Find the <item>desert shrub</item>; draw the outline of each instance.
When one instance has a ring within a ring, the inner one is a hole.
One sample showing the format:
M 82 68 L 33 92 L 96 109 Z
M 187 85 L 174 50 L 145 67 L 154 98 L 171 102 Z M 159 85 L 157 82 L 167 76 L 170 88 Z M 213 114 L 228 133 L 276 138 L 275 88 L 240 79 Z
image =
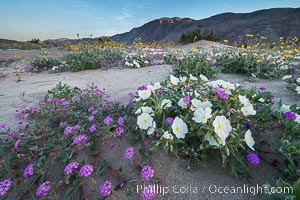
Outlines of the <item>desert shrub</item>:
M 32 68 L 33 66 L 32 71 L 37 72 L 48 70 L 52 69 L 54 66 L 58 66 L 62 65 L 62 61 L 59 60 L 54 58 L 46 58 L 44 57 L 40 58 L 38 57 L 31 61 Z
M 98 51 L 96 50 L 85 50 L 79 53 L 73 53 L 65 56 L 64 59 L 69 67 L 70 71 L 79 71 L 84 70 L 97 69 L 101 68 L 106 69 L 113 67 L 117 67 L 122 61 L 122 54 L 118 51 L 106 49 Z
M 186 32 L 181 35 L 180 42 L 184 44 L 192 43 L 201 40 L 216 41 L 220 41 L 220 39 L 212 30 L 208 30 L 203 27 L 199 26 L 201 27 L 197 27 L 195 30 L 188 32 Z
M 190 74 L 194 75 L 195 76 L 199 76 L 201 73 L 209 78 L 210 78 L 219 71 L 215 66 L 213 66 L 212 62 L 206 59 L 205 58 L 204 56 L 197 54 L 190 54 L 192 55 L 187 55 L 178 60 L 173 71 L 176 76 L 182 75 L 183 76 L 187 76 Z
M 238 53 L 226 53 L 217 59 L 217 66 L 220 67 L 222 72 L 227 73 L 244 73 L 250 75 L 254 75 L 258 77 L 270 79 L 275 78 L 281 77 L 282 75 L 287 73 L 288 69 L 288 64 L 283 60 L 271 55 L 270 54 L 267 58 L 266 54 L 262 56 L 256 53 L 249 53 L 242 52 Z
M 249 91 L 245 91 L 228 82 L 222 80 L 210 81 L 204 75 L 200 75 L 200 78 L 192 75 L 178 78 L 171 75 L 170 80 L 160 83 L 140 87 L 136 94 L 135 114 L 137 115 L 137 126 L 141 132 L 142 138 L 149 137 L 149 135 L 153 135 L 156 141 L 156 146 L 161 146 L 165 151 L 193 159 L 201 159 L 209 155 L 209 152 L 216 149 L 220 151 L 223 161 L 223 165 L 231 165 L 233 174 L 238 175 L 243 175 L 243 171 L 245 167 L 245 155 L 251 153 L 255 159 L 250 159 L 250 163 L 254 165 L 258 164 L 259 160 L 257 153 L 254 153 L 256 147 L 250 128 L 252 125 L 256 126 L 269 118 L 270 108 L 272 103 L 270 93 L 262 91 L 257 92 L 253 89 Z

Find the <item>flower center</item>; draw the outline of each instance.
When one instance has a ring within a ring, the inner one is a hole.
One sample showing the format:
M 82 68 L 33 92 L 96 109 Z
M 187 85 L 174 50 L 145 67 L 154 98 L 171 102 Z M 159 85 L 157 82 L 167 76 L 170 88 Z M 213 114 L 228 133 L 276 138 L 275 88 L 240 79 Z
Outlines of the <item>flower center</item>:
M 217 127 L 219 130 L 223 130 L 223 125 L 220 123 L 218 123 Z
M 177 131 L 175 132 L 180 132 L 181 130 L 182 129 L 178 126 L 176 126 L 175 130 Z

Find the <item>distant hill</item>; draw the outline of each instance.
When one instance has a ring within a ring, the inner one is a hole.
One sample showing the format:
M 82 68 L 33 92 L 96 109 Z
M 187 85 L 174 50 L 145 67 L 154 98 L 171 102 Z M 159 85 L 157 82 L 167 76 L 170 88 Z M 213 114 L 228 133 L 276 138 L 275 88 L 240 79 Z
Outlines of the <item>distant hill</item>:
M 135 28 L 128 32 L 122 34 L 118 34 L 111 37 L 115 41 L 132 43 L 138 38 L 142 38 L 142 42 L 149 42 L 153 41 L 162 42 L 173 42 L 178 43 L 182 34 L 185 32 L 193 30 L 199 26 L 203 26 L 209 30 L 213 30 L 222 40 L 227 39 L 231 41 L 236 41 L 244 38 L 246 34 L 250 34 L 266 36 L 268 40 L 272 41 L 277 40 L 280 36 L 291 37 L 297 36 L 300 39 L 300 8 L 274 8 L 270 9 L 261 10 L 249 13 L 226 13 L 220 14 L 201 20 L 196 20 L 188 18 L 178 18 L 180 17 L 169 18 L 165 17 L 151 21 L 139 27 Z

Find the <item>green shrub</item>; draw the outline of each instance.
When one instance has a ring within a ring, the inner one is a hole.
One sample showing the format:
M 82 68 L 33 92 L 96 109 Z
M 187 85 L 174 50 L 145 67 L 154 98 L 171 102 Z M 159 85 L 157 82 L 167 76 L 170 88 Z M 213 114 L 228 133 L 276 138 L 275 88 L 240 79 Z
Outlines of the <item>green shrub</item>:
M 176 76 L 183 75 L 187 76 L 190 74 L 191 74 L 197 77 L 201 74 L 202 74 L 210 78 L 219 71 L 218 68 L 214 67 L 211 62 L 206 59 L 201 55 L 195 54 L 184 56 L 182 60 L 179 60 L 173 71 Z

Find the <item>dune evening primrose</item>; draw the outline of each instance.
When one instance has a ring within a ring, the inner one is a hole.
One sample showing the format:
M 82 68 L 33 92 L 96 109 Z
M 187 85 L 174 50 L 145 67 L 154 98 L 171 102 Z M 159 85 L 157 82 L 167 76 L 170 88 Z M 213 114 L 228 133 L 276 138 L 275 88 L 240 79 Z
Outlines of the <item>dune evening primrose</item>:
M 138 93 L 139 97 L 143 100 L 144 100 L 148 99 L 151 95 L 151 90 L 139 90 Z
M 110 181 L 106 181 L 104 184 L 99 187 L 99 192 L 102 197 L 105 197 L 111 194 L 112 190 L 112 183 Z
M 171 100 L 167 99 L 163 99 L 161 103 L 161 108 L 163 109 L 168 108 L 172 106 L 172 104 Z
M 213 122 L 214 130 L 217 135 L 220 139 L 222 145 L 225 145 L 225 141 L 229 134 L 232 130 L 232 128 L 229 120 L 224 116 L 216 116 L 215 120 Z
M 178 85 L 179 81 L 180 83 L 179 79 L 172 75 L 170 75 L 170 82 L 174 85 Z
M 154 171 L 151 166 L 147 165 L 146 165 L 142 168 L 141 175 L 142 179 L 147 182 L 149 182 L 151 179 L 152 178 L 154 177 Z
M 79 172 L 79 175 L 82 177 L 89 177 L 92 173 L 94 170 L 93 166 L 91 165 L 87 164 L 83 166 L 82 166 Z
M 253 137 L 252 139 L 252 134 L 250 130 L 247 130 L 245 134 L 245 141 L 249 148 L 253 150 L 254 152 L 254 148 L 253 147 L 255 143 Z
M 186 124 L 181 118 L 177 117 L 174 120 L 174 121 L 171 127 L 172 127 L 172 130 L 174 134 L 175 134 L 177 138 L 184 138 L 186 133 L 188 132 L 188 129 Z
M 208 108 L 203 109 L 202 107 L 198 108 L 194 113 L 194 117 L 192 119 L 197 123 L 207 123 L 208 119 L 210 119 L 212 117 L 211 112 L 212 114 L 212 109 L 208 107 Z
M 167 131 L 165 131 L 163 135 L 163 138 L 170 140 L 173 140 L 174 138 L 172 134 L 171 134 Z
M 153 123 L 153 119 L 150 115 L 146 113 L 143 113 L 137 117 L 137 125 L 138 125 L 140 129 L 142 129 L 146 130 L 151 127 Z
M 245 106 L 241 108 L 241 112 L 242 112 L 244 116 L 255 115 L 256 115 L 256 111 L 254 109 L 252 105 L 248 106 Z
M 39 186 L 36 192 L 36 196 L 38 200 L 40 197 L 46 196 L 50 193 L 49 192 L 51 189 L 50 181 L 47 181 L 45 182 Z

